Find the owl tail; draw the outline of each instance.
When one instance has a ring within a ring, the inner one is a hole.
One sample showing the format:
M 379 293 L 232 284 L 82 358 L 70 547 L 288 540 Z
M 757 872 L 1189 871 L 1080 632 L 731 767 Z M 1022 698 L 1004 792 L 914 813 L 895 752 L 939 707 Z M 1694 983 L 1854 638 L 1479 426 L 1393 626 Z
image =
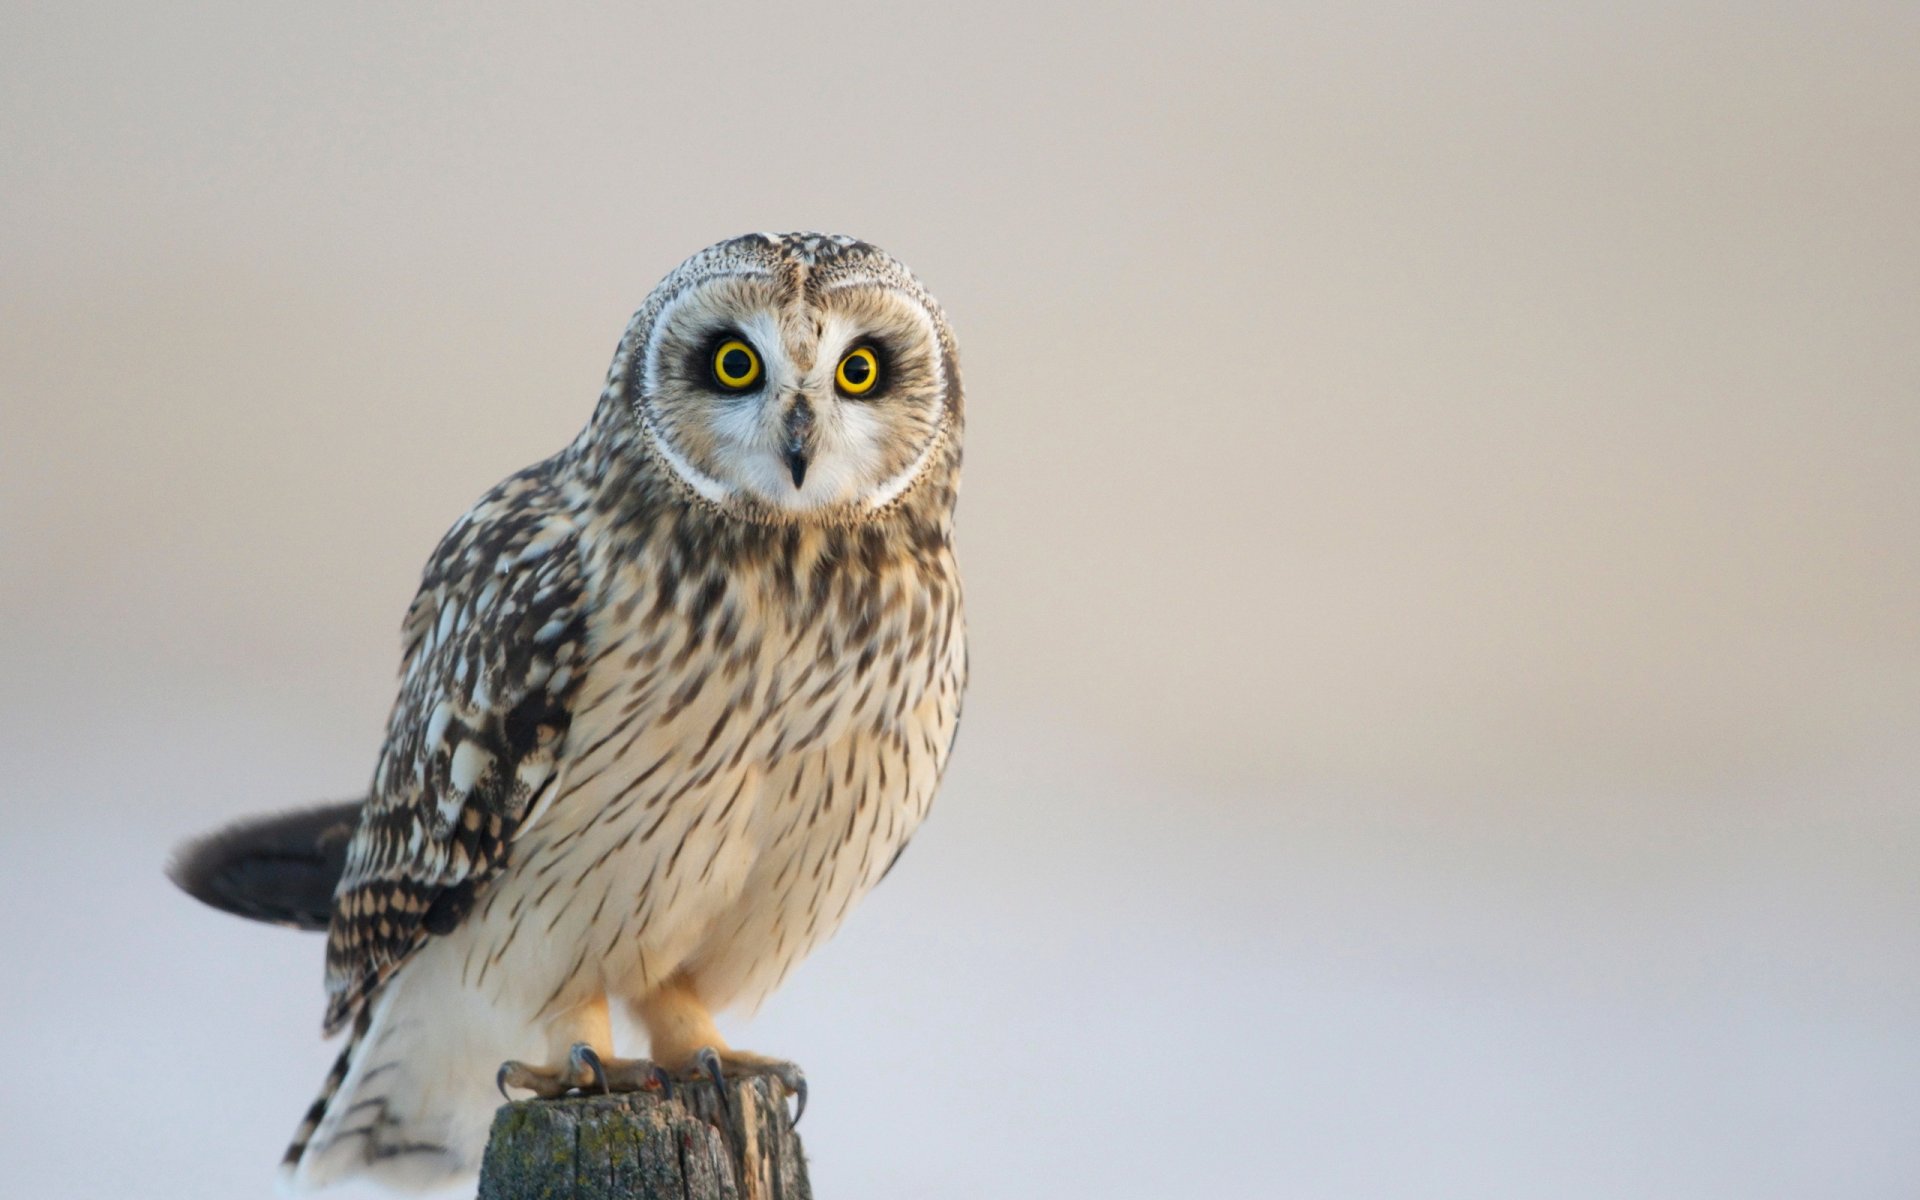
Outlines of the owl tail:
M 299 1169 L 344 1083 L 351 1073 L 355 1058 L 371 1025 L 371 1007 L 363 1008 L 351 1027 L 347 1041 L 322 1085 L 320 1093 L 303 1118 L 282 1160 L 282 1182 L 292 1185 L 287 1190 L 297 1190 Z
M 235 915 L 307 930 L 327 929 L 334 892 L 344 869 L 346 849 L 357 825 L 363 801 L 351 801 L 242 820 L 180 847 L 167 871 L 176 884 L 201 902 Z

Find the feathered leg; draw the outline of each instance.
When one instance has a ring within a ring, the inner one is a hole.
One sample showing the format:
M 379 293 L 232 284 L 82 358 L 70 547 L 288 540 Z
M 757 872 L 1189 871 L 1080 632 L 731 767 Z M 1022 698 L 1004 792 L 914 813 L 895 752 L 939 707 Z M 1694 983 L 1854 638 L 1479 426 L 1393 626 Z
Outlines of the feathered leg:
M 688 1079 L 709 1078 L 719 1085 L 723 1099 L 725 1074 L 765 1075 L 777 1079 L 797 1100 L 796 1122 L 804 1111 L 808 1090 L 804 1074 L 795 1063 L 729 1047 L 715 1026 L 709 1009 L 690 980 L 684 973 L 675 975 L 632 1007 L 633 1014 L 648 1032 L 652 1057 L 669 1071 Z
M 606 998 L 603 994 L 579 1008 L 565 1024 L 570 1028 L 591 1030 L 595 1037 L 574 1043 L 557 1066 L 538 1066 L 511 1060 L 500 1065 L 495 1080 L 502 1095 L 507 1097 L 509 1088 L 529 1091 L 548 1100 L 575 1091 L 621 1092 L 665 1089 L 668 1085 L 667 1075 L 650 1061 L 613 1058 L 610 1051 L 612 1038 Z

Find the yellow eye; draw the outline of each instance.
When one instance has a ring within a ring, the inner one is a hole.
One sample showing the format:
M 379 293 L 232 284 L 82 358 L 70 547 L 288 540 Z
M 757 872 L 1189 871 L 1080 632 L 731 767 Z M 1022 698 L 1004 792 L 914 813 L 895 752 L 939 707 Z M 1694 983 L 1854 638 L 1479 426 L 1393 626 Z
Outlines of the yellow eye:
M 731 338 L 720 344 L 715 350 L 712 362 L 714 377 L 723 387 L 733 390 L 744 390 L 757 382 L 762 374 L 762 366 L 758 354 L 745 342 L 737 338 Z
M 875 387 L 879 379 L 879 364 L 874 351 L 863 346 L 848 353 L 839 363 L 835 378 L 840 389 L 846 394 L 852 396 L 864 395 Z

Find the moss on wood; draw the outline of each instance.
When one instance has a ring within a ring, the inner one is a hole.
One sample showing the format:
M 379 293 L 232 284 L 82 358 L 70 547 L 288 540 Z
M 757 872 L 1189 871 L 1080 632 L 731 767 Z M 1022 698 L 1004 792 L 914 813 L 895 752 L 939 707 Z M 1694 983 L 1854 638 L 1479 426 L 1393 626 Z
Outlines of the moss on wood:
M 776 1081 L 750 1076 L 727 1084 L 729 1107 L 723 1109 L 716 1086 L 703 1082 L 679 1085 L 671 1102 L 649 1093 L 521 1101 L 503 1105 L 496 1114 L 482 1170 L 478 1200 L 812 1200 L 802 1148 L 790 1124 L 784 1090 Z

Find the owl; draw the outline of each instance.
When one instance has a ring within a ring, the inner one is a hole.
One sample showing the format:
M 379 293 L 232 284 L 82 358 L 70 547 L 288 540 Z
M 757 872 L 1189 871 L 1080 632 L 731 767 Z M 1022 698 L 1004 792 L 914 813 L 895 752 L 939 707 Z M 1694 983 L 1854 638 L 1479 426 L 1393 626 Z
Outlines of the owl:
M 589 423 L 566 449 L 493 487 L 441 539 L 404 621 L 399 691 L 365 801 L 241 826 L 189 848 L 174 871 L 187 890 L 233 912 L 327 929 L 325 1028 L 346 1044 L 284 1159 L 296 1190 L 362 1174 L 399 1186 L 434 1186 L 476 1170 L 500 1088 L 553 1096 L 575 1087 L 644 1087 L 691 1073 L 770 1073 L 805 1097 L 794 1065 L 729 1046 L 712 1014 L 757 1006 L 890 869 L 931 804 L 955 737 L 967 667 L 952 521 L 960 470 L 963 400 L 954 342 L 942 310 L 904 266 L 876 247 L 841 235 L 747 235 L 700 251 L 663 279 L 628 325 Z M 623 1009 L 648 1035 L 646 1058 L 617 1057 L 609 1023 Z

